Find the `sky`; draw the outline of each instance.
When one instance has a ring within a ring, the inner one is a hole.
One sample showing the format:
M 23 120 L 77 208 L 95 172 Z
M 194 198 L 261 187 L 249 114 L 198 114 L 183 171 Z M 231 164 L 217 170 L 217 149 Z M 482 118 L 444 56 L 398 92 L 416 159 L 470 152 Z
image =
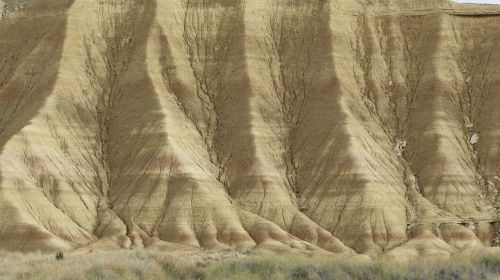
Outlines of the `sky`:
M 492 4 L 500 4 L 500 0 L 454 0 L 455 2 L 464 3 L 475 3 Z

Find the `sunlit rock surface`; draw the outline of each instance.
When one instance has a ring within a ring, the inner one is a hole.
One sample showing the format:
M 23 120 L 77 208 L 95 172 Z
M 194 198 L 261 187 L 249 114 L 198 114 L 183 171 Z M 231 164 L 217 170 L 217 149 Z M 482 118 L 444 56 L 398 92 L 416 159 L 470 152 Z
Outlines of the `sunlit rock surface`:
M 367 1 L 327 0 L 34 0 L 0 20 L 0 248 L 19 251 L 130 248 L 178 249 L 187 248 L 253 248 L 282 252 L 338 253 L 407 258 L 422 256 L 446 256 L 466 250 L 478 250 L 498 244 L 498 199 L 500 176 L 500 7 L 461 5 L 439 0 L 375 0 Z

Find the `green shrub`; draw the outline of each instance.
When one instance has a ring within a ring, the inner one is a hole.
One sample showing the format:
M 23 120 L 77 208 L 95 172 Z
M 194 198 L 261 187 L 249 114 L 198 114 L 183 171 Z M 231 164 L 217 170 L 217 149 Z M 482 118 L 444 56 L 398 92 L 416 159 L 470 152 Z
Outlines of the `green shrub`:
M 63 252 L 57 252 L 55 256 L 56 260 L 58 261 L 62 261 L 64 259 L 64 255 Z

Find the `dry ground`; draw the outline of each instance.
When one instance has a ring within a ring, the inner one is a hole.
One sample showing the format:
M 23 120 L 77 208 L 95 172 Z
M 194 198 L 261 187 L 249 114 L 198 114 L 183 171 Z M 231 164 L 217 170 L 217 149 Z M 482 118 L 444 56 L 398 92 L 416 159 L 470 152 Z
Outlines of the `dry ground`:
M 429 259 L 406 263 L 388 262 L 381 260 L 376 262 L 332 257 L 314 257 L 256 255 L 248 251 L 224 250 L 226 251 L 185 251 L 168 253 L 157 253 L 142 251 L 120 251 L 84 253 L 66 255 L 60 260 L 56 260 L 54 255 L 8 253 L 4 252 L 0 253 L 0 279 L 48 279 L 52 280 L 115 279 L 200 279 L 316 279 L 320 280 L 337 279 L 437 279 L 442 280 L 475 279 L 500 279 L 500 255 L 467 256 L 458 254 L 448 261 L 437 259 Z

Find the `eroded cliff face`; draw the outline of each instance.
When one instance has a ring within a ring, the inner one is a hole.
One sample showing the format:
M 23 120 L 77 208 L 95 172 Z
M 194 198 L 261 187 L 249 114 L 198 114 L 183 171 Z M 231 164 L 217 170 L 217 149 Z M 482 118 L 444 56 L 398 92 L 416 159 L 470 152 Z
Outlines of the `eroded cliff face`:
M 158 249 L 239 247 L 291 252 L 362 254 L 402 258 L 432 255 L 446 256 L 465 250 L 474 250 L 497 244 L 500 168 L 500 7 L 451 4 L 445 1 L 239 0 L 99 0 L 33 0 L 30 4 L 0 21 L 0 248 L 14 250 L 71 250 L 79 248 L 154 248 Z

